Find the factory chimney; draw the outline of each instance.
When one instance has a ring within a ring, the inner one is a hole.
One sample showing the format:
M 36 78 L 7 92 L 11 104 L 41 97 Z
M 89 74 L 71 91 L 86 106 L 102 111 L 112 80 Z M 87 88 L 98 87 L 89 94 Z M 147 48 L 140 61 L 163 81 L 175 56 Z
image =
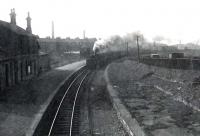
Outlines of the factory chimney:
M 52 39 L 54 39 L 54 22 L 52 20 Z
M 83 39 L 85 39 L 85 29 L 83 32 Z

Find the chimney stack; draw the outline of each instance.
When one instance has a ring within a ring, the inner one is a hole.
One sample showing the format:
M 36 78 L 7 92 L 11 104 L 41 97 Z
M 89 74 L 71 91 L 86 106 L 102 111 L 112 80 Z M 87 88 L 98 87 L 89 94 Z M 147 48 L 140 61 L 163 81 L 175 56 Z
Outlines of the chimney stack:
M 26 31 L 31 34 L 32 34 L 31 21 L 30 15 L 28 11 L 28 17 L 26 18 L 27 22 L 27 26 Z
M 10 23 L 14 25 L 16 25 L 16 15 L 14 7 L 12 10 L 11 8 L 10 19 L 11 17 L 11 22 Z

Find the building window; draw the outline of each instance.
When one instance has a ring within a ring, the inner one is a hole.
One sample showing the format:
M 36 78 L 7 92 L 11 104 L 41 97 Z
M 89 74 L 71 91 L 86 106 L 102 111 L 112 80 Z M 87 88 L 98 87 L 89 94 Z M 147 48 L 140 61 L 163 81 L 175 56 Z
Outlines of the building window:
M 28 63 L 27 59 L 25 65 L 26 71 L 26 75 L 28 75 Z
M 31 74 L 31 67 L 32 66 L 28 65 L 28 74 Z
M 9 65 L 7 63 L 5 66 L 5 82 L 7 88 L 9 85 Z
M 28 75 L 32 74 L 32 66 L 31 61 L 28 61 L 27 59 L 26 64 L 26 75 Z

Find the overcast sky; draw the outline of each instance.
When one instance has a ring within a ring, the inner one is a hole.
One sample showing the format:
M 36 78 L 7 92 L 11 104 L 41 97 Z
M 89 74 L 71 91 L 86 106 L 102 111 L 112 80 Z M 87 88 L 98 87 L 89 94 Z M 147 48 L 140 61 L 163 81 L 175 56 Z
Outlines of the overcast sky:
M 64 38 L 69 37 L 78 37 L 82 38 L 83 34 L 83 30 L 86 30 L 86 37 L 105 37 L 116 34 L 123 35 L 130 32 L 139 31 L 150 40 L 157 35 L 161 35 L 172 40 L 174 42 L 182 41 L 182 43 L 187 42 L 197 42 L 200 38 L 200 0 L 7 0 L 1 1 L 0 8 L 0 20 L 10 22 L 9 12 L 11 8 L 15 8 L 17 16 L 17 24 L 23 28 L 26 28 L 26 22 L 27 12 L 30 11 L 30 15 L 32 19 L 32 32 L 42 37 L 51 36 L 51 22 L 54 21 L 55 29 L 55 36 Z

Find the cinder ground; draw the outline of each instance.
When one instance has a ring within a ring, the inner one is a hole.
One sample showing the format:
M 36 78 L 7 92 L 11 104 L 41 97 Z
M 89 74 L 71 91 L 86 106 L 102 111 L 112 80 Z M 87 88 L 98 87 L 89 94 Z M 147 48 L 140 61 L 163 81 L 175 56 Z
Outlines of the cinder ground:
M 191 93 L 188 97 L 192 98 L 196 95 L 198 95 L 195 89 L 199 86 L 192 87 L 190 83 L 192 83 L 194 77 L 199 77 L 199 72 L 197 71 L 168 70 L 163 68 L 154 68 L 146 66 L 143 64 L 137 64 L 135 61 L 125 60 L 118 63 L 112 64 L 109 68 L 109 76 L 112 83 L 119 96 L 124 104 L 132 115 L 132 117 L 137 119 L 137 120 L 143 128 L 148 136 L 200 136 L 200 116 L 199 112 L 192 107 L 187 106 L 183 101 L 178 102 L 175 98 L 185 99 L 188 93 L 185 88 L 189 88 Z M 156 85 L 164 89 L 162 91 L 156 87 Z M 190 101 L 192 105 L 194 101 Z M 188 74 L 188 77 L 184 76 Z M 198 102 L 197 98 L 195 102 Z M 196 103 L 197 106 L 200 103 Z
M 141 63 L 137 65 L 137 62 L 128 60 L 126 60 L 120 63 L 113 63 L 112 74 L 113 79 L 118 79 L 121 83 L 131 84 L 138 81 L 139 82 L 143 83 L 146 85 L 153 86 L 157 86 L 163 89 L 172 94 L 173 94 L 173 96 L 177 98 L 179 97 L 188 103 L 189 103 L 199 108 L 199 112 L 200 110 L 200 98 L 199 100 L 200 94 L 200 71 L 191 70 L 187 70 L 169 69 L 160 67 L 150 66 Z M 113 73 L 118 72 L 118 75 Z M 115 81 L 113 80 L 114 85 Z
M 0 136 L 21 136 L 25 134 L 25 133 L 29 128 L 34 120 L 34 115 L 40 110 L 40 106 L 47 100 L 50 95 L 67 76 L 71 73 L 77 68 L 84 64 L 85 64 L 85 60 L 80 62 L 74 63 L 70 65 L 68 65 L 54 69 L 44 74 L 29 81 L 24 82 L 21 84 L 13 87 L 8 90 L 6 90 L 6 94 L 3 95 L 5 96 L 1 96 L 0 107 Z
M 102 136 L 125 136 L 127 135 L 117 117 L 116 112 L 113 108 L 108 97 L 106 89 L 106 84 L 103 75 L 104 75 L 104 71 L 102 69 L 101 71 L 97 71 L 96 75 L 95 73 L 93 80 L 92 78 L 90 85 L 91 84 L 90 88 L 87 89 L 88 93 L 85 94 L 85 98 L 89 97 L 87 98 L 83 104 L 82 108 L 85 110 L 83 111 L 82 109 L 81 119 L 81 135 L 92 135 L 97 136 L 95 135 Z

